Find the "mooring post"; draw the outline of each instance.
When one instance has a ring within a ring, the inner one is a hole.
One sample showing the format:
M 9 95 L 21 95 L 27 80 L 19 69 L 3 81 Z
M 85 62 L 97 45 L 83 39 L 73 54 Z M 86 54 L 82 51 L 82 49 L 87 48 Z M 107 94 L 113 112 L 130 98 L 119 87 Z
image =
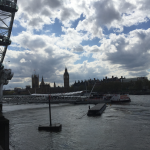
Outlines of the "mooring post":
M 51 104 L 50 99 L 51 101 L 51 97 L 49 94 L 48 98 L 49 104 L 49 113 L 50 125 L 48 126 L 43 126 L 39 125 L 38 130 L 42 130 L 51 131 L 57 132 L 61 131 L 62 125 L 61 124 L 57 124 L 53 125 L 55 124 L 52 125 L 51 116 Z
M 49 116 L 50 122 L 50 126 L 52 126 L 51 117 L 51 103 L 50 102 L 51 96 L 49 94 Z

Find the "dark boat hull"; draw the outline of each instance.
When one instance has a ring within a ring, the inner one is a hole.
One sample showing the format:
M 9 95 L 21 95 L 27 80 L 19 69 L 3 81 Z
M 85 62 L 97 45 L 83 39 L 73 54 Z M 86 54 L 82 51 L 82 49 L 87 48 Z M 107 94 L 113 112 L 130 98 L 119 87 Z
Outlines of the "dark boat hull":
M 131 102 L 130 98 L 129 100 L 124 100 L 116 101 L 114 100 L 110 102 L 112 103 L 120 103 Z
M 104 105 L 100 108 L 96 110 L 94 110 L 90 109 L 87 114 L 89 116 L 100 116 L 106 108 L 106 104 L 102 104 Z

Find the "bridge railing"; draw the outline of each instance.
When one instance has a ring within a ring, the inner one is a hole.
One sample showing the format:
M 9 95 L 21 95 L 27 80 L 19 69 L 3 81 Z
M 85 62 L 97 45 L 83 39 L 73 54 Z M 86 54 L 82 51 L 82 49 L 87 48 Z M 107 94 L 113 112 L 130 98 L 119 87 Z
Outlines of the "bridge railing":
M 4 103 L 18 103 L 16 104 L 23 103 L 48 103 L 49 97 L 47 96 L 40 96 L 24 95 L 20 96 L 22 95 L 17 96 L 15 95 L 13 96 L 3 96 L 2 101 Z M 59 102 L 63 102 L 67 101 L 65 102 L 69 101 L 67 102 L 74 101 L 74 102 L 78 99 L 75 97 L 70 96 L 65 97 L 61 96 L 56 96 L 58 97 L 51 97 L 51 102 L 55 102 L 55 101 Z
M 10 96 L 3 96 L 2 101 L 2 103 L 13 103 L 17 104 L 30 103 L 48 103 L 49 99 L 49 97 L 47 96 L 43 96 L 27 95 L 12 95 Z M 52 96 L 50 100 L 52 103 L 55 102 L 59 103 L 63 102 L 61 103 L 66 103 L 83 102 L 83 101 L 87 102 L 91 101 L 89 102 L 98 102 L 102 100 L 100 99 L 94 99 L 92 100 L 85 96 Z

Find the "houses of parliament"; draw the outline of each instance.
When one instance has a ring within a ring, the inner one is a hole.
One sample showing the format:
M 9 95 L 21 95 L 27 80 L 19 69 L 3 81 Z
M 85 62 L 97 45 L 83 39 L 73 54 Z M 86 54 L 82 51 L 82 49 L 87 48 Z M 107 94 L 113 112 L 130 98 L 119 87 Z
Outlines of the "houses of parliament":
M 32 91 L 34 92 L 36 89 L 36 93 L 46 94 L 51 93 L 57 93 L 68 92 L 69 90 L 69 74 L 67 70 L 67 68 L 65 68 L 65 71 L 63 76 L 64 82 L 64 87 L 58 87 L 60 86 L 56 87 L 55 81 L 54 83 L 54 87 L 51 87 L 50 84 L 46 84 L 44 81 L 43 76 L 40 84 L 39 86 L 39 75 L 35 74 L 33 74 L 31 78 L 32 78 Z

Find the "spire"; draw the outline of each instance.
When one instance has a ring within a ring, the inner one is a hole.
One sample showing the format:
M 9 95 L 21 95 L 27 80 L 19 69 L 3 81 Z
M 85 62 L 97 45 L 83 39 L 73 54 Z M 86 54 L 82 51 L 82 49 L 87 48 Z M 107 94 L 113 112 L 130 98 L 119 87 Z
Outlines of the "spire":
M 69 75 L 66 67 L 65 66 L 65 70 L 64 75 Z
M 42 75 L 41 85 L 45 85 L 44 80 Z
M 67 73 L 67 68 L 65 66 L 65 73 Z
M 69 88 L 69 74 L 66 67 L 65 68 L 64 77 L 63 75 L 64 79 L 64 88 Z

